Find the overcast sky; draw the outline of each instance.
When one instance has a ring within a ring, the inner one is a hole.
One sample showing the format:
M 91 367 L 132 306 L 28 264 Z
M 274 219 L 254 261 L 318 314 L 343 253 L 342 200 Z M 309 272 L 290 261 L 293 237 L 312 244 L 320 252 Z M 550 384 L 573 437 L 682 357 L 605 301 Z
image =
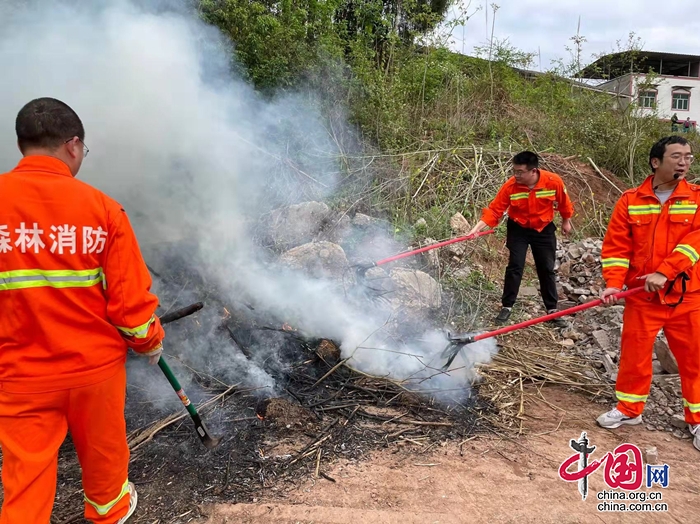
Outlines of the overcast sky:
M 551 67 L 551 61 L 557 58 L 569 58 L 564 46 L 573 45 L 569 38 L 575 35 L 579 16 L 581 17 L 581 35 L 586 37 L 583 52 L 583 64 L 589 64 L 592 53 L 609 52 L 614 49 L 617 40 L 627 41 L 629 33 L 633 32 L 642 39 L 644 50 L 696 54 L 700 55 L 700 2 L 695 0 L 680 2 L 662 2 L 657 0 L 492 0 L 501 7 L 497 12 L 495 23 L 495 37 L 508 38 L 511 44 L 525 51 L 541 52 L 541 69 L 546 70 Z M 465 25 L 454 29 L 451 48 L 469 55 L 474 55 L 474 46 L 486 43 L 490 35 L 492 18 L 491 1 L 472 0 L 470 14 L 479 6 L 484 6 Z M 539 59 L 535 58 L 533 69 L 539 69 Z M 488 30 L 486 15 L 488 8 Z

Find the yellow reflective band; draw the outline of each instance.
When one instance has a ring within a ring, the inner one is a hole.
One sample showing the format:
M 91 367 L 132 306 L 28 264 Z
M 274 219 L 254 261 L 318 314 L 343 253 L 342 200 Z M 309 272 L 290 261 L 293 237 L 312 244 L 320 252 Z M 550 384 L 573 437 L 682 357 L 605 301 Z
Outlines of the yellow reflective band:
M 683 405 L 688 408 L 691 413 L 699 413 L 700 411 L 700 403 L 692 403 L 688 402 L 684 397 L 683 401 Z
M 35 269 L 0 272 L 0 291 L 45 287 L 60 288 L 67 288 L 90 287 L 103 282 L 104 278 L 102 268 L 75 271 L 69 270 L 43 270 Z
M 510 195 L 510 200 L 516 200 L 525 199 L 529 198 L 529 193 L 513 193 L 515 194 Z
M 629 268 L 630 264 L 629 259 L 619 258 L 605 258 L 601 259 L 602 267 L 606 268 L 607 267 L 618 267 Z
M 689 258 L 693 264 L 697 263 L 700 258 L 700 256 L 696 250 L 692 246 L 684 244 L 680 244 L 672 251 L 681 253 Z
M 556 196 L 556 190 L 541 190 L 543 191 L 538 191 L 536 194 L 536 198 L 540 198 L 552 196 Z
M 649 204 L 647 205 L 628 205 L 628 211 L 629 215 L 641 215 L 660 214 L 661 210 L 661 206 L 658 204 Z
M 619 401 L 624 401 L 633 403 L 640 402 L 646 402 L 648 395 L 639 395 L 624 393 L 616 390 L 616 396 Z
M 104 505 L 100 505 L 92 501 L 85 494 L 84 499 L 85 501 L 95 508 L 95 509 L 100 516 L 105 516 L 129 491 L 129 483 L 128 478 L 123 485 L 120 493 L 115 499 L 108 503 Z
M 673 204 L 669 206 L 669 214 L 694 214 L 697 212 L 698 206 L 697 204 Z
M 155 321 L 155 317 L 153 315 L 149 321 L 142 325 L 134 328 L 131 328 L 116 326 L 118 330 L 127 335 L 130 336 L 141 339 L 147 337 L 149 328 L 151 324 Z

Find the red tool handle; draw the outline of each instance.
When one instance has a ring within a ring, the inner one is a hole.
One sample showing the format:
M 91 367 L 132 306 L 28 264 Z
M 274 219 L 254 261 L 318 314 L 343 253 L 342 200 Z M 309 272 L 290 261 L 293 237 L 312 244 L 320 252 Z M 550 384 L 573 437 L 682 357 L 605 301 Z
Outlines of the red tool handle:
M 471 240 L 481 236 L 489 235 L 495 232 L 493 229 L 465 236 L 434 244 L 412 251 L 403 253 L 375 262 L 376 267 L 387 263 L 424 252 L 442 247 L 448 245 L 468 240 Z
M 497 336 L 521 329 L 559 317 L 568 315 L 591 308 L 599 306 L 603 304 L 601 298 L 593 301 L 570 308 L 536 318 L 516 324 L 511 325 L 500 329 L 474 336 L 473 340 L 477 341 Z M 619 300 L 644 291 L 644 286 L 634 288 L 615 294 L 615 298 Z

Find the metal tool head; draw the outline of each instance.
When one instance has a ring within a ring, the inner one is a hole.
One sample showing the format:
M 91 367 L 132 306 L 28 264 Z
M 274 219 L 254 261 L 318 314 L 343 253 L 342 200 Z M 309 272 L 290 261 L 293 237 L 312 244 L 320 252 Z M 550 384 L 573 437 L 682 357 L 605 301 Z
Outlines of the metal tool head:
M 441 358 L 446 359 L 446 364 L 441 369 L 444 371 L 448 370 L 459 352 L 467 345 L 473 343 L 476 334 L 472 333 L 466 333 L 454 335 L 447 331 L 447 338 L 449 342 L 441 354 Z
M 222 439 L 222 437 L 212 437 L 207 435 L 206 437 L 202 437 L 201 440 L 204 445 L 207 449 L 213 449 L 217 447 L 220 443 Z
M 464 345 L 469 344 L 475 342 L 476 333 L 470 333 L 452 334 L 448 332 L 448 340 L 453 343 L 458 344 Z
M 376 264 L 372 261 L 363 261 L 358 263 L 351 266 L 351 268 L 357 277 L 363 278 L 368 270 L 376 266 Z
M 220 443 L 223 437 L 215 437 L 211 435 L 208 429 L 204 423 L 200 418 L 196 423 L 196 430 L 198 435 L 204 446 L 208 449 L 215 449 Z
M 460 345 L 450 344 L 443 350 L 442 357 L 444 359 L 446 359 L 446 362 L 440 370 L 444 371 L 448 370 L 454 360 L 461 349 Z
M 216 437 L 212 435 L 199 414 L 195 411 L 194 413 L 190 413 L 192 419 L 194 423 L 197 434 L 204 446 L 208 449 L 212 449 L 218 446 L 222 438 L 223 437 Z

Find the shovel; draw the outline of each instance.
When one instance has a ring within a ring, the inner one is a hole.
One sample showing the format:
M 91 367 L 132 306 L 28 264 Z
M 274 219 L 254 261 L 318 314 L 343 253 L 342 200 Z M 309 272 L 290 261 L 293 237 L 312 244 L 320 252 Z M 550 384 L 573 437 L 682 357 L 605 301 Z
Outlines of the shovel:
M 158 365 L 176 393 L 192 419 L 194 423 L 197 434 L 206 448 L 211 449 L 215 448 L 221 442 L 221 437 L 213 437 L 202 420 L 196 409 L 187 396 L 161 353 Z M 203 308 L 203 304 L 199 302 L 165 315 L 160 320 L 162 324 L 166 324 L 190 315 Z
M 519 330 L 524 328 L 560 317 L 573 314 L 588 309 L 602 305 L 604 300 L 598 299 L 587 303 L 532 319 L 495 330 L 479 334 L 468 334 L 452 335 L 448 333 L 448 337 L 449 343 L 442 353 L 441 357 L 448 360 L 441 370 L 447 370 L 454 360 L 456 356 L 465 346 L 478 341 Z M 618 300 L 625 298 L 643 291 L 644 287 L 642 286 L 612 295 Z
M 404 258 L 442 247 L 452 244 L 475 239 L 481 236 L 492 234 L 496 231 L 493 230 L 485 231 L 448 240 L 429 245 L 419 249 L 402 253 L 374 262 L 362 264 L 358 264 L 354 266 L 359 273 L 363 274 L 370 268 L 382 265 Z

